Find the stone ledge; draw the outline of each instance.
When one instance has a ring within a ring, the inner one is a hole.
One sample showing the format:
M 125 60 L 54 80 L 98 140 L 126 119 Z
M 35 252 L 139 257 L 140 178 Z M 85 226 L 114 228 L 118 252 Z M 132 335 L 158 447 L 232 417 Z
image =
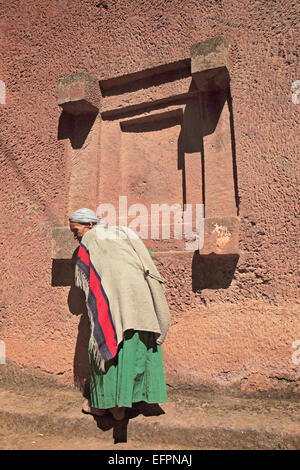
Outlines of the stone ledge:
M 296 417 L 299 413 L 299 402 L 292 396 L 284 403 L 279 399 L 228 396 L 221 388 L 218 394 L 213 390 L 172 389 L 168 388 L 168 402 L 160 405 L 154 404 L 134 403 L 131 409 L 126 409 L 126 420 L 117 423 L 110 415 L 98 418 L 81 413 L 82 395 L 78 390 L 53 384 L 47 387 L 44 380 L 34 380 L 31 390 L 18 386 L 1 388 L 0 429 L 10 429 L 5 445 L 10 449 L 10 441 L 15 448 L 20 445 L 16 440 L 16 434 L 23 437 L 18 438 L 23 445 L 24 437 L 35 435 L 34 447 L 39 446 L 45 450 L 54 438 L 60 439 L 60 447 L 70 449 L 70 439 L 76 438 L 77 447 L 81 437 L 84 441 L 83 447 L 88 445 L 93 437 L 97 439 L 97 448 L 110 448 L 118 442 L 118 446 L 126 444 L 128 449 L 145 442 L 149 448 L 156 449 L 159 441 L 162 448 L 170 446 L 185 449 L 298 449 L 300 440 L 299 427 Z M 33 447 L 32 437 L 29 442 L 29 448 Z M 34 414 L 32 410 L 32 400 L 34 400 Z
M 74 238 L 72 233 L 68 227 L 53 228 L 51 245 L 52 251 L 52 260 L 71 260 L 78 245 L 78 242 Z M 187 239 L 172 239 L 166 240 L 159 238 L 161 239 L 155 239 L 143 240 L 145 246 L 154 252 L 160 252 L 160 254 L 166 253 L 166 254 L 178 252 L 181 253 L 192 253 L 192 250 L 185 250 Z
M 140 69 L 128 74 L 111 77 L 103 77 L 100 81 L 100 86 L 103 96 L 110 95 L 116 91 L 121 92 L 138 84 L 138 82 L 147 81 L 155 81 L 158 76 L 177 73 L 185 74 L 190 71 L 190 57 L 173 62 L 168 62 L 158 65 L 150 65 L 146 68 L 141 70 Z
M 238 217 L 216 217 L 204 219 L 204 242 L 203 247 L 199 250 L 201 255 L 215 254 L 220 255 L 235 254 L 239 255 L 239 250 L 238 246 L 239 238 L 239 227 L 240 223 Z M 77 243 L 68 227 L 53 228 L 52 239 L 52 259 L 72 259 L 74 252 L 78 246 L 78 241 Z M 146 246 L 154 252 L 169 254 L 177 251 L 181 253 L 190 253 L 197 250 L 186 249 L 186 243 L 190 241 L 184 237 L 181 239 L 173 239 L 165 240 L 160 238 L 156 239 L 143 240 Z
M 238 217 L 231 217 L 227 216 L 225 217 L 206 218 L 204 222 L 204 243 L 202 248 L 200 248 L 200 255 L 217 254 L 225 255 L 230 254 L 235 254 L 239 255 L 239 250 L 238 246 L 239 242 L 239 228 L 240 222 Z
M 226 40 L 221 36 L 209 39 L 195 44 L 191 46 L 191 73 L 199 91 L 204 92 L 227 88 L 229 85 L 229 74 L 228 69 L 229 65 L 228 58 L 228 50 L 229 46 Z
M 101 94 L 99 84 L 99 80 L 97 77 L 84 73 L 75 73 L 59 79 L 58 92 L 58 105 L 62 107 L 67 112 L 74 115 L 94 113 L 98 113 L 101 100 Z
M 145 89 L 139 89 L 118 95 L 107 96 L 103 100 L 101 107 L 101 114 L 104 119 L 115 117 L 124 113 L 154 106 L 163 105 L 196 96 L 198 92 L 196 89 L 192 90 L 191 86 L 192 78 L 190 77 L 185 77 L 180 79 L 160 84 L 155 84 Z

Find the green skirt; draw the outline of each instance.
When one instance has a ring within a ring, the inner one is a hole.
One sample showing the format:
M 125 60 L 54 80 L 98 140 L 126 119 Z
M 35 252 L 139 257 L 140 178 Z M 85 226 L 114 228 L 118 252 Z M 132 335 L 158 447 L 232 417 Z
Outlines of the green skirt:
M 124 333 L 124 339 L 120 346 L 116 357 L 105 363 L 105 372 L 102 372 L 97 366 L 94 360 L 92 352 L 91 343 L 89 344 L 90 380 L 90 406 L 102 409 L 112 408 L 116 406 L 121 407 L 131 407 L 133 403 L 143 401 L 149 403 L 161 403 L 167 401 L 167 395 L 161 346 L 156 344 L 154 333 L 150 332 L 129 330 Z

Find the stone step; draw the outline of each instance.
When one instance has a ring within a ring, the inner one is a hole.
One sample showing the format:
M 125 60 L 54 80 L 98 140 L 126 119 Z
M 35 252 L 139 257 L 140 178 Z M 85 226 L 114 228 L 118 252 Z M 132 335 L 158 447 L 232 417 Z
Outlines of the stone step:
M 81 413 L 82 395 L 78 390 L 71 388 L 40 387 L 36 384 L 32 391 L 28 388 L 15 390 L 3 387 L 0 390 L 0 428 L 8 430 L 10 435 L 42 435 L 45 447 L 47 439 L 59 439 L 61 447 L 65 441 L 65 449 L 75 437 L 83 445 L 94 440 L 100 448 L 115 448 L 115 444 L 122 445 L 121 449 L 145 448 L 202 449 L 300 449 L 300 403 L 292 400 L 241 398 L 175 390 L 169 390 L 169 402 L 159 405 L 135 404 L 128 412 L 125 420 L 118 422 L 111 417 L 95 417 Z M 1 448 L 7 448 L 8 443 L 3 434 Z
M 80 409 L 84 398 L 78 389 L 65 385 L 52 375 L 36 370 L 23 369 L 15 364 L 9 362 L 0 366 L 0 449 L 23 449 L 27 448 L 54 449 L 160 449 L 300 449 L 300 402 L 298 394 L 280 398 L 272 396 L 234 396 L 212 390 L 188 390 L 168 388 L 168 402 L 160 405 L 134 404 L 132 409 L 128 409 L 126 419 L 120 422 L 115 421 L 111 416 L 99 418 L 83 414 Z

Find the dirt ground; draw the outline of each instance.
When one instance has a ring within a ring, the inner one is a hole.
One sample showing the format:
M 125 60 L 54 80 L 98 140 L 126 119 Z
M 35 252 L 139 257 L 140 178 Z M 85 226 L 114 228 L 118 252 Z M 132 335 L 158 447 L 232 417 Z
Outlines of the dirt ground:
M 300 449 L 300 399 L 296 396 L 277 398 L 269 396 L 233 396 L 197 390 L 176 390 L 168 388 L 168 403 L 159 404 L 134 403 L 132 409 L 127 409 L 124 421 L 116 421 L 110 416 L 101 418 L 82 413 L 81 408 L 83 397 L 81 392 L 74 388 L 60 385 L 56 382 L 42 376 L 27 375 L 15 368 L 7 367 L 6 373 L 1 376 L 0 399 L 0 449 L 6 450 L 45 449 L 129 450 L 248 449 Z

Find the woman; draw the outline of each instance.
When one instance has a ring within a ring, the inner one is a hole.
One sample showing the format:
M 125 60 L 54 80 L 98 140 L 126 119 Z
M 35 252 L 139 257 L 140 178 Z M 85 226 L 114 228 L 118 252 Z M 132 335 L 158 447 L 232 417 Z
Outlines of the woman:
M 97 216 L 93 211 L 84 208 L 77 211 L 69 216 L 70 229 L 80 244 L 75 271 L 75 284 L 85 292 L 88 313 L 90 321 L 91 331 L 89 346 L 90 376 L 90 400 L 84 403 L 82 411 L 94 414 L 103 415 L 111 412 L 115 419 L 120 420 L 125 417 L 125 408 L 130 408 L 134 402 L 160 403 L 167 401 L 161 346 L 168 331 L 170 318 L 163 282 L 144 244 L 134 232 L 125 227 L 106 227 L 98 222 Z

